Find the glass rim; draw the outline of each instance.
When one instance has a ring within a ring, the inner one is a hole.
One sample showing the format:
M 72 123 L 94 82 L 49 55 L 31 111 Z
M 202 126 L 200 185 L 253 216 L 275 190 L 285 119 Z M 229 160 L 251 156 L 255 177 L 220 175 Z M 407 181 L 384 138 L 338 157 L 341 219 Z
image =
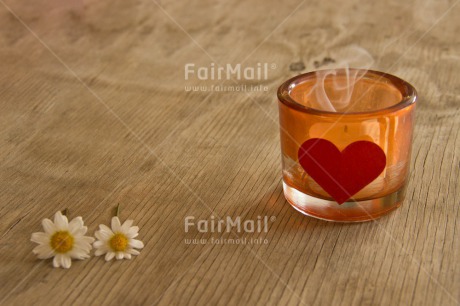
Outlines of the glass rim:
M 312 76 L 314 77 L 317 72 L 324 71 L 329 71 L 330 69 L 317 70 L 297 75 L 282 83 L 278 89 L 277 94 L 279 101 L 288 107 L 293 108 L 299 111 L 316 115 L 334 116 L 375 115 L 390 113 L 406 108 L 415 103 L 417 99 L 417 93 L 414 87 L 409 83 L 400 78 L 388 73 L 373 70 L 354 68 L 347 68 L 351 71 L 363 71 L 365 72 L 364 76 L 371 74 L 377 75 L 379 81 L 380 80 L 384 79 L 391 82 L 394 86 L 402 95 L 402 100 L 395 104 L 385 108 L 381 108 L 369 111 L 359 112 L 334 112 L 312 108 L 299 103 L 292 98 L 290 94 L 292 88 L 302 83 Z M 339 68 L 335 70 L 345 70 L 345 68 Z

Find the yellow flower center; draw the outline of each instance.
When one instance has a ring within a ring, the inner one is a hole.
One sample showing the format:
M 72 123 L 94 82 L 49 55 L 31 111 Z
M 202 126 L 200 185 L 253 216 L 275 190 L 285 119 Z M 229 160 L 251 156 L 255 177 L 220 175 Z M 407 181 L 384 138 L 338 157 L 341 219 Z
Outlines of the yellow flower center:
M 52 235 L 50 242 L 52 249 L 58 253 L 65 253 L 69 251 L 73 248 L 74 240 L 73 236 L 67 231 L 59 231 Z
M 126 250 L 128 243 L 128 239 L 124 234 L 120 233 L 115 233 L 113 237 L 110 239 L 109 244 L 113 251 L 122 251 L 122 252 Z

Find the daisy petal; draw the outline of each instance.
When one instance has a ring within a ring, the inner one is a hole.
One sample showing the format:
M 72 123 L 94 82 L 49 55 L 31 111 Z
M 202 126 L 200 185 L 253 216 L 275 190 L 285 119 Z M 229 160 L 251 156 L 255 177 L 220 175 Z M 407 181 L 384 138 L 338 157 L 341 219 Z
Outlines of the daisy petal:
M 87 230 L 87 227 L 84 226 L 84 224 L 83 220 L 81 216 L 79 216 L 70 221 L 68 228 L 69 228 L 69 232 L 73 235 L 82 235 L 86 234 Z
M 105 224 L 101 224 L 99 225 L 100 229 L 101 230 L 109 232 L 112 232 L 113 233 L 111 229 L 107 226 Z
M 92 248 L 92 245 L 88 243 L 78 240 L 75 241 L 74 247 L 85 251 L 85 252 L 89 253 Z
M 138 233 L 132 234 L 128 233 L 127 235 L 126 233 L 126 237 L 130 239 L 136 238 L 139 234 Z
M 69 269 L 71 265 L 71 258 L 69 256 L 63 255 L 61 257 L 61 263 L 64 268 Z
M 134 255 L 139 255 L 140 253 L 140 252 L 134 249 L 129 249 L 125 251 L 128 253 Z
M 54 233 L 56 231 L 56 227 L 53 222 L 49 219 L 46 218 L 42 220 L 42 225 L 46 233 L 50 235 Z
M 121 231 L 124 233 L 127 233 L 133 223 L 133 220 L 126 220 L 121 227 Z
M 74 236 L 78 236 L 79 237 L 84 236 L 87 232 L 87 228 L 88 227 L 84 226 L 76 230 L 72 233 Z
M 134 227 L 130 227 L 128 231 L 126 232 L 126 236 L 129 238 L 134 238 L 138 236 L 139 227 L 137 226 L 132 226 Z
M 114 234 L 111 230 L 110 232 L 104 230 L 100 230 L 95 232 L 95 237 L 99 240 L 106 241 L 110 239 Z
M 142 249 L 144 246 L 143 242 L 139 240 L 135 239 L 130 239 L 129 244 L 129 246 L 134 247 L 132 248 Z
M 82 260 L 90 257 L 87 251 L 79 248 L 74 248 L 67 254 L 72 258 Z
M 108 252 L 107 254 L 106 252 L 105 259 L 107 261 L 109 261 L 115 257 L 115 253 L 113 252 Z
M 120 232 L 121 228 L 121 224 L 119 218 L 117 217 L 113 217 L 111 221 L 111 227 L 113 232 Z
M 53 267 L 57 268 L 60 267 L 60 258 L 61 254 L 58 254 L 54 257 L 53 262 Z
M 45 245 L 39 245 L 34 248 L 32 252 L 37 255 L 38 258 L 41 259 L 46 259 L 50 258 L 54 256 L 54 252 L 48 244 L 43 244 Z
M 131 254 L 127 253 L 125 253 L 124 256 L 124 258 L 129 259 L 131 259 Z
M 124 254 L 121 252 L 117 252 L 116 255 L 116 259 L 119 260 L 123 259 L 124 258 Z
M 50 240 L 50 236 L 48 234 L 41 232 L 35 232 L 37 233 L 33 233 L 31 237 L 31 241 L 40 244 L 49 244 Z
M 111 228 L 110 228 L 107 226 L 103 224 L 101 224 L 99 225 L 100 231 L 102 231 L 106 232 L 112 235 L 114 234 L 114 233 Z
M 76 228 L 84 226 L 84 224 L 83 220 L 81 216 L 77 216 L 79 217 L 76 217 L 69 222 L 69 231 L 71 231 L 74 226 Z
M 77 238 L 81 241 L 81 242 L 89 244 L 93 243 L 96 240 L 93 237 L 85 236 Z
M 97 240 L 99 241 L 96 241 L 93 243 L 93 247 L 96 248 L 100 248 L 106 244 L 106 242 L 105 241 Z
M 59 211 L 57 212 L 56 213 L 54 219 L 54 223 L 57 229 L 60 230 L 68 230 L 68 220 L 66 216 L 62 215 L 63 214 Z
M 65 267 L 65 258 L 68 256 L 65 254 L 57 254 L 59 255 L 60 265 L 61 267 Z
M 100 248 L 102 249 L 97 249 L 95 252 L 95 256 L 100 256 L 108 252 L 106 251 L 108 250 L 104 249 Z

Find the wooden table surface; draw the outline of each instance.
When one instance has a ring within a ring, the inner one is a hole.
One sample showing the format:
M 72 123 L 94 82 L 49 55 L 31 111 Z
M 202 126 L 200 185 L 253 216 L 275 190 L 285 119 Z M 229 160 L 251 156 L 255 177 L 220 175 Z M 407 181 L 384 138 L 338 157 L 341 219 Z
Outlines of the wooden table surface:
M 24 2 L 0 0 L 0 179 L 1 236 L 0 255 L 0 305 L 91 305 L 224 305 L 458 305 L 460 301 L 460 246 L 459 235 L 460 173 L 460 42 L 459 1 L 306 1 L 298 0 L 276 1 L 165 1 L 87 0 Z M 320 68 L 324 63 L 348 61 L 340 51 L 352 47 L 367 51 L 376 60 L 371 68 L 390 72 L 412 83 L 419 93 L 411 172 L 406 201 L 400 209 L 376 221 L 358 224 L 334 224 L 303 216 L 288 205 L 282 193 L 276 88 L 290 76 Z M 31 233 L 41 231 L 41 218 L 51 218 L 56 211 L 69 207 L 70 217 L 83 216 L 92 236 L 99 224 L 109 222 L 116 204 L 122 203 L 121 219 L 134 218 L 146 247 L 136 259 L 106 263 L 100 256 L 74 262 L 69 270 L 52 268 L 51 262 L 38 260 L 32 253 Z M 270 67 L 267 80 L 200 80 L 195 76 L 185 80 L 184 66 L 209 67 L 213 61 L 216 65 L 239 64 L 246 67 L 268 62 Z M 188 215 L 199 221 L 239 216 L 245 221 L 270 216 L 268 232 L 256 233 L 200 233 L 196 228 L 185 233 L 184 220 Z M 186 91 L 185 86 L 236 85 L 264 85 L 266 92 Z M 246 244 L 224 241 L 218 244 L 216 239 L 232 239 L 237 235 L 251 241 Z M 187 239 L 206 239 L 188 243 Z

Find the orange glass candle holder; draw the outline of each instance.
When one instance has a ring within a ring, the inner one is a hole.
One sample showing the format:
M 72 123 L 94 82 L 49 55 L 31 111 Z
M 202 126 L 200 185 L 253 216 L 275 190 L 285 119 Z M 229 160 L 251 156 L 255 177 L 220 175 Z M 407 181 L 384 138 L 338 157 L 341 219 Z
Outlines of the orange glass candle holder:
M 399 207 L 403 201 L 409 171 L 416 96 L 416 91 L 410 84 L 392 75 L 376 71 L 355 69 L 341 69 L 332 71 L 318 71 L 299 75 L 283 83 L 278 89 L 284 195 L 289 203 L 296 209 L 304 214 L 324 220 L 348 222 L 368 221 L 379 217 Z

